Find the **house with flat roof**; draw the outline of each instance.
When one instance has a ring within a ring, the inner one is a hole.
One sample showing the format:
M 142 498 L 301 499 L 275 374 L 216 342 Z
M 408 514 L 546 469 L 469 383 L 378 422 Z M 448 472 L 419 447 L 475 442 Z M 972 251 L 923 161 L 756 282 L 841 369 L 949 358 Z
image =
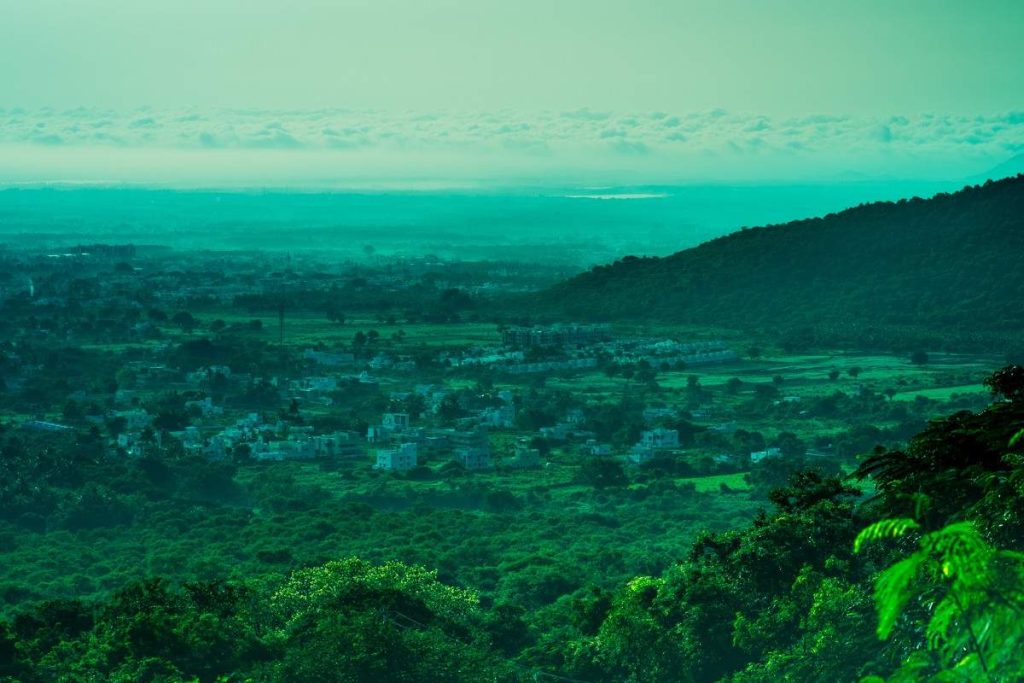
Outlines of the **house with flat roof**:
M 417 467 L 418 449 L 417 445 L 413 443 L 404 443 L 395 448 L 385 449 L 378 449 L 376 452 L 376 461 L 374 466 L 376 469 L 392 471 L 404 471 Z

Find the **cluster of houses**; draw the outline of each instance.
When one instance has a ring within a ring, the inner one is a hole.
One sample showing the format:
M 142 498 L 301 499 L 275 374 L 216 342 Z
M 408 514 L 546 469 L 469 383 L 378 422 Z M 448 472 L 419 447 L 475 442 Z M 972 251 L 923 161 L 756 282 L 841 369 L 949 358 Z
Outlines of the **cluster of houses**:
M 551 372 L 561 372 L 591 369 L 598 367 L 598 359 L 594 357 L 585 357 L 581 358 L 571 358 L 559 360 L 515 364 L 504 367 L 505 371 L 511 374 L 533 374 Z
M 223 459 L 245 452 L 254 459 L 263 461 L 308 460 L 319 458 L 345 459 L 362 457 L 365 451 L 358 436 L 350 432 L 338 431 L 326 434 L 316 434 L 311 426 L 287 425 L 280 420 L 269 424 L 257 413 L 252 412 L 238 419 L 231 425 L 207 436 L 198 425 L 189 425 L 185 429 L 171 434 L 180 440 L 187 451 L 203 455 L 211 459 Z
M 509 327 L 502 331 L 502 343 L 509 347 L 523 347 L 582 346 L 612 339 L 611 326 L 606 324 L 588 325 L 567 324 L 563 325 L 528 327 Z
M 624 366 L 645 362 L 654 367 L 687 367 L 734 362 L 739 356 L 721 340 L 682 342 L 669 339 L 614 339 L 609 325 L 581 325 L 567 324 L 542 327 L 510 327 L 502 331 L 502 347 L 475 347 L 455 352 L 443 352 L 439 357 L 440 362 L 447 367 L 470 367 L 489 366 L 513 375 L 581 371 L 596 368 L 604 358 L 613 365 Z M 524 349 L 546 349 L 544 359 L 530 359 Z
M 659 454 L 679 449 L 680 445 L 678 431 L 659 427 L 651 430 L 642 431 L 640 440 L 632 447 L 627 459 L 634 464 L 641 465 L 647 463 Z
M 375 449 L 375 468 L 383 470 L 399 471 L 413 469 L 419 465 L 421 456 L 448 456 L 467 470 L 483 470 L 492 468 L 490 441 L 486 429 L 481 426 L 469 429 L 429 429 L 410 426 L 409 414 L 388 412 L 383 415 L 380 424 L 368 427 L 367 438 L 368 442 L 381 446 Z
M 353 344 L 331 348 L 323 344 L 297 351 L 302 368 L 293 375 L 261 378 L 241 371 L 259 366 L 256 360 L 228 366 L 225 353 L 202 356 L 209 365 L 181 370 L 174 354 L 182 341 L 167 318 L 199 301 L 240 303 L 236 297 L 257 297 L 303 281 L 299 270 L 268 268 L 261 258 L 237 265 L 233 273 L 211 283 L 187 269 L 167 268 L 161 261 L 143 269 L 110 268 L 137 257 L 133 249 L 90 247 L 50 256 L 24 268 L 24 276 L 0 283 L 0 294 L 16 295 L 35 308 L 65 306 L 71 287 L 80 287 L 82 268 L 93 273 L 89 292 L 75 294 L 91 305 L 138 313 L 124 319 L 140 335 L 165 331 L 146 347 L 145 361 L 133 354 L 119 369 L 113 400 L 84 395 L 73 401 L 100 406 L 84 418 L 109 428 L 113 447 L 139 457 L 166 436 L 161 425 L 183 426 L 171 432 L 188 452 L 215 459 L 244 456 L 263 461 L 361 458 L 383 471 L 407 471 L 426 463 L 455 462 L 467 470 L 526 469 L 541 466 L 542 458 L 534 443 L 557 442 L 563 452 L 589 457 L 617 457 L 639 465 L 665 454 L 682 454 L 678 432 L 662 425 L 677 425 L 679 415 L 673 406 L 649 406 L 643 411 L 644 429 L 635 445 L 618 449 L 597 439 L 581 409 L 568 409 L 556 422 L 528 434 L 517 430 L 517 404 L 511 391 L 473 393 L 449 388 L 443 380 L 413 386 L 418 363 L 428 359 L 430 374 L 477 375 L 459 370 L 490 366 L 508 376 L 590 371 L 599 366 L 648 363 L 653 367 L 695 366 L 736 361 L 737 355 L 722 341 L 683 342 L 659 338 L 618 338 L 609 325 L 564 324 L 505 328 L 488 345 L 437 350 L 430 359 L 402 355 L 402 343 Z M 393 408 L 365 431 L 315 430 L 284 411 L 334 405 L 351 398 L 346 392 L 369 396 L 382 387 L 401 389 L 389 393 Z M 441 267 L 423 260 L 393 271 L 357 273 L 364 287 L 392 287 L 396 292 Z M 214 336 L 237 325 L 256 325 L 245 329 L 261 330 L 263 321 L 241 322 L 205 321 L 196 332 L 182 328 L 191 340 Z M 11 369 L 3 377 L 8 390 L 18 390 L 33 371 L 11 350 L 5 354 Z M 433 280 L 433 286 L 486 292 L 487 282 L 474 287 L 454 276 Z M 61 431 L 71 428 L 41 419 L 25 422 L 26 430 Z M 162 395 L 185 391 L 189 398 L 166 409 Z M 782 455 L 776 448 L 750 453 L 753 463 Z M 507 432 L 494 442 L 511 444 L 496 458 L 491 445 L 493 431 Z M 694 419 L 710 419 L 717 407 L 701 406 L 691 414 Z M 729 433 L 737 430 L 734 421 L 708 427 L 713 432 Z M 349 286 L 350 275 L 338 275 L 336 282 L 324 281 L 323 286 Z M 784 396 L 776 404 L 800 402 L 797 396 Z M 297 367 L 293 357 L 275 367 Z M 486 278 L 516 275 L 489 271 Z M 103 341 L 118 340 L 119 328 Z M 269 413 L 250 412 L 255 406 Z
M 208 395 L 183 402 L 191 424 L 172 433 L 189 452 L 215 459 L 245 456 L 262 461 L 361 458 L 371 449 L 376 470 L 408 471 L 428 462 L 451 461 L 472 472 L 494 468 L 489 430 L 514 430 L 517 416 L 515 396 L 506 389 L 488 398 L 488 402 L 460 406 L 468 414 L 449 422 L 454 428 L 436 428 L 434 419 L 415 427 L 406 412 L 387 412 L 362 435 L 343 431 L 316 433 L 314 428 L 266 418 L 257 411 L 225 420 L 225 410 Z M 441 352 L 439 359 L 445 367 L 495 366 L 512 375 L 585 370 L 596 368 L 600 359 L 610 359 L 613 364 L 683 362 L 689 365 L 735 360 L 736 354 L 721 342 L 681 343 L 669 340 L 615 340 L 608 325 L 567 325 L 539 327 L 511 327 L 502 331 L 503 346 Z M 130 455 L 140 456 L 161 434 L 152 428 L 155 417 L 139 406 L 140 393 L 169 388 L 212 393 L 249 387 L 254 379 L 248 374 L 232 372 L 230 366 L 214 364 L 183 373 L 153 361 L 132 361 L 124 365 L 132 381 L 118 388 L 114 403 L 120 408 L 105 415 L 122 421 L 115 445 Z M 290 396 L 303 404 L 328 406 L 353 383 L 379 385 L 371 371 L 396 372 L 416 369 L 411 359 L 382 352 L 366 360 L 349 351 L 320 347 L 303 349 L 304 373 L 289 379 L 270 378 L 264 383 L 283 400 Z M 533 435 L 519 435 L 499 464 L 510 469 L 528 469 L 542 465 L 540 451 L 530 444 L 534 438 L 573 443 L 577 453 L 589 457 L 615 457 L 611 444 L 599 443 L 585 427 L 585 411 L 574 407 L 553 425 L 542 427 Z M 678 431 L 654 425 L 677 418 L 674 407 L 646 407 L 642 416 L 649 427 L 624 457 L 639 466 L 659 455 L 680 450 Z M 393 406 L 416 394 L 428 415 L 438 415 L 452 392 L 442 385 L 422 384 L 407 392 L 390 392 Z M 770 450 L 750 455 L 753 462 L 776 454 Z
M 600 350 L 609 355 L 617 365 L 627 365 L 646 362 L 655 367 L 667 366 L 671 367 L 684 366 L 689 367 L 734 362 L 739 359 L 738 354 L 722 341 L 681 342 L 665 339 L 634 339 L 613 342 L 601 345 Z
M 374 468 L 385 471 L 407 471 L 429 462 L 453 461 L 470 472 L 494 468 L 489 430 L 514 430 L 517 414 L 515 397 L 510 390 L 499 391 L 483 405 L 470 403 L 459 406 L 468 414 L 453 420 L 454 428 L 440 428 L 429 418 L 423 426 L 413 425 L 408 412 L 388 411 L 362 435 L 348 432 L 317 433 L 310 427 L 265 420 L 259 413 L 249 413 L 224 427 L 224 409 L 208 396 L 187 401 L 183 406 L 193 423 L 174 434 L 188 451 L 214 459 L 233 457 L 243 453 L 256 460 L 271 461 L 328 458 L 362 458 L 370 449 Z M 442 355 L 448 367 L 495 365 L 512 374 L 539 373 L 595 368 L 600 354 L 616 363 L 681 359 L 688 364 L 729 361 L 737 356 L 721 342 L 681 343 L 669 340 L 613 340 L 608 326 L 565 325 L 540 328 L 509 328 L 502 333 L 506 348 L 479 348 Z M 327 350 L 321 347 L 303 350 L 306 372 L 287 381 L 267 380 L 282 398 L 290 396 L 307 405 L 327 405 L 351 383 L 378 384 L 369 370 L 396 371 L 407 369 L 408 360 L 380 353 L 367 363 L 348 351 Z M 141 455 L 151 441 L 153 416 L 138 406 L 137 392 L 162 384 L 200 391 L 251 383 L 251 376 L 235 373 L 226 365 L 204 366 L 168 383 L 171 370 L 160 364 L 138 363 L 129 365 L 136 388 L 119 388 L 115 401 L 124 408 L 112 413 L 124 423 L 116 445 L 129 454 Z M 574 443 L 576 452 L 585 457 L 614 457 L 618 455 L 610 444 L 598 442 L 585 427 L 585 411 L 573 407 L 554 425 L 541 427 L 532 436 L 520 436 L 499 463 L 506 469 L 526 469 L 541 466 L 540 450 L 530 445 L 533 438 Z M 660 455 L 680 452 L 679 432 L 658 425 L 679 417 L 675 407 L 647 406 L 642 413 L 648 428 L 624 456 L 627 462 L 642 466 Z M 389 393 L 393 405 L 400 405 L 414 395 L 418 396 L 427 416 L 438 415 L 453 392 L 441 384 L 419 384 L 410 391 Z M 562 347 L 553 359 L 527 362 L 522 347 Z M 750 454 L 753 462 L 777 455 L 777 448 Z

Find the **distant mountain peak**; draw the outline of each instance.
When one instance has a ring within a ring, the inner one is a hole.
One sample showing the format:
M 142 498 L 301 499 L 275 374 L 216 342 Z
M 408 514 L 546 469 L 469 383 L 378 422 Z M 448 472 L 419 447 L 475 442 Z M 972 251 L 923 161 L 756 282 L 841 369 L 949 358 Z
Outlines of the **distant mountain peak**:
M 973 178 L 978 181 L 993 180 L 997 180 L 1014 177 L 1020 174 L 1024 173 L 1024 152 L 1015 155 L 1002 163 L 983 173 Z

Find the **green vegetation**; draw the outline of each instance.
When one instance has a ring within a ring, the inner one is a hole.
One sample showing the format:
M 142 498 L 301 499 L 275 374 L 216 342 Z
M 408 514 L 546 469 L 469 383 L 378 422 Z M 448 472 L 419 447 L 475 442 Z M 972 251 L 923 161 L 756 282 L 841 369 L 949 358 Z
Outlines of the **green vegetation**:
M 672 322 L 525 329 L 507 296 L 552 276 L 548 267 L 377 258 L 377 266 L 295 258 L 273 270 L 257 255 L 137 256 L 132 246 L 95 246 L 66 258 L 26 250 L 2 254 L 5 316 L 0 322 L 0 594 L 0 681 L 16 683 L 131 681 L 221 683 L 367 681 L 793 681 L 1017 679 L 1023 510 L 1024 371 L 990 350 L 965 353 L 904 339 L 895 348 L 793 344 L 790 333 L 748 332 Z
M 881 450 L 863 462 L 853 479 L 873 484 L 875 495 L 858 503 L 858 487 L 816 471 L 798 472 L 768 496 L 772 507 L 744 528 L 711 530 L 685 542 L 685 526 L 671 526 L 717 500 L 681 482 L 627 483 L 622 473 L 598 468 L 548 501 L 539 491 L 559 491 L 557 479 L 544 478 L 499 500 L 489 485 L 434 489 L 431 513 L 413 479 L 362 483 L 363 496 L 387 497 L 409 512 L 376 512 L 345 486 L 334 492 L 307 482 L 300 469 L 192 472 L 199 464 L 162 452 L 151 461 L 106 464 L 86 457 L 87 442 L 54 440 L 27 450 L 19 435 L 5 435 L 4 545 L 13 565 L 27 548 L 56 533 L 64 551 L 49 560 L 88 588 L 88 556 L 76 542 L 108 542 L 90 561 L 113 564 L 133 546 L 147 548 L 148 577 L 111 576 L 111 592 L 96 590 L 94 599 L 31 595 L 32 586 L 6 583 L 6 600 L 23 591 L 0 631 L 0 673 L 14 681 L 89 680 L 443 681 L 526 680 L 553 675 L 588 681 L 839 680 L 1018 680 L 1024 664 L 1018 656 L 1024 600 L 1024 511 L 1022 370 L 1009 367 L 988 382 L 1004 399 L 979 412 L 962 412 L 933 422 L 903 450 Z M 40 484 L 31 490 L 18 484 L 29 466 Z M 475 494 L 481 507 L 499 506 L 506 512 L 465 510 Z M 213 492 L 219 500 L 252 500 L 255 507 L 209 502 Z M 649 543 L 657 537 L 671 543 L 658 551 Z M 52 510 L 41 520 L 26 510 Z M 417 568 L 441 565 L 440 574 Z M 227 557 L 238 569 L 225 573 Z

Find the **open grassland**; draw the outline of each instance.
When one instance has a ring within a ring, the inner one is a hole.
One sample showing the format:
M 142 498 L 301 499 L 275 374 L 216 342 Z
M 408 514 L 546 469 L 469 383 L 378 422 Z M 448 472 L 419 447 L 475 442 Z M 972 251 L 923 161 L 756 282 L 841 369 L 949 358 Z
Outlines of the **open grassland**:
M 983 395 L 988 393 L 987 388 L 980 383 L 947 386 L 934 388 L 927 388 L 897 393 L 893 397 L 893 401 L 909 401 L 916 400 L 919 395 L 929 399 L 939 401 L 948 401 L 958 395 Z
M 911 400 L 919 394 L 938 400 L 946 400 L 954 394 L 978 394 L 986 391 L 980 380 L 1001 364 L 998 358 L 945 354 L 924 365 L 914 365 L 901 356 L 873 354 L 819 355 L 781 355 L 717 365 L 697 366 L 680 370 L 669 370 L 658 373 L 658 384 L 664 389 L 672 391 L 685 389 L 692 375 L 698 377 L 701 385 L 711 389 L 722 389 L 735 377 L 745 383 L 738 395 L 749 397 L 755 384 L 773 384 L 776 377 L 782 378 L 777 387 L 782 395 L 806 398 L 827 395 L 837 391 L 851 392 L 861 387 L 881 392 L 890 387 L 897 389 L 894 400 Z M 609 376 L 599 370 L 566 376 L 550 378 L 547 383 L 549 387 L 562 389 L 597 400 L 610 400 L 637 384 L 620 376 Z M 834 381 L 829 375 L 834 369 L 840 373 Z M 855 368 L 856 378 L 849 373 Z
M 332 322 L 322 314 L 307 312 L 286 312 L 284 323 L 284 340 L 287 345 L 314 345 L 322 343 L 329 346 L 350 344 L 355 334 L 376 331 L 382 338 L 391 339 L 396 333 L 403 332 L 399 346 L 463 347 L 473 345 L 492 345 L 501 341 L 496 324 L 471 322 L 447 323 L 391 323 L 368 317 L 347 319 L 344 323 Z M 250 334 L 269 341 L 275 341 L 280 338 L 279 319 L 276 315 L 260 314 L 250 314 L 228 310 L 206 312 L 196 316 L 202 328 L 208 328 L 213 321 L 220 320 L 229 325 L 236 324 L 243 325 L 255 320 L 260 320 L 261 330 L 243 330 L 242 334 Z
M 739 472 L 730 474 L 693 477 L 689 477 L 676 479 L 677 483 L 683 484 L 688 483 L 694 484 L 698 492 L 705 493 L 720 492 L 723 484 L 735 491 L 750 491 L 750 486 L 745 479 L 747 472 Z

